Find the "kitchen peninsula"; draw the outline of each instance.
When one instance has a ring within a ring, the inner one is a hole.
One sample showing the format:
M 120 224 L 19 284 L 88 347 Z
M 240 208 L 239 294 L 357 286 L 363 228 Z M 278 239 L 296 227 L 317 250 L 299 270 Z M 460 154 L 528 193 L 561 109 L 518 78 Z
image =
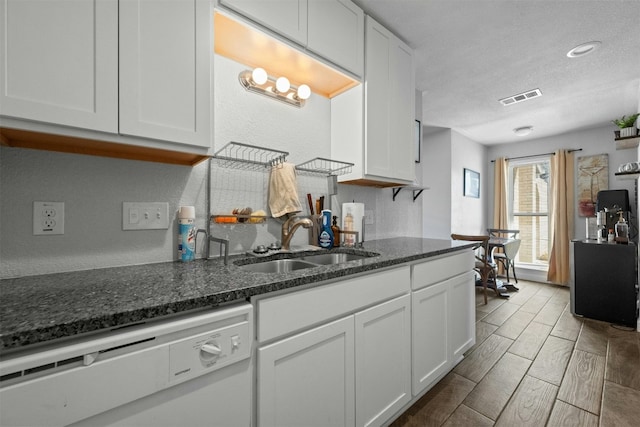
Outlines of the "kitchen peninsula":
M 393 238 L 364 243 L 363 249 L 339 248 L 338 252 L 365 254 L 369 257 L 332 265 L 325 265 L 284 273 L 254 273 L 242 268 L 239 264 L 259 260 L 246 255 L 231 256 L 227 265 L 218 258 L 187 263 L 173 262 L 6 279 L 0 282 L 3 297 L 0 311 L 3 360 L 42 353 L 52 346 L 70 346 L 92 337 L 107 338 L 129 325 L 154 324 L 162 319 L 193 316 L 251 300 L 255 313 L 251 354 L 257 367 L 254 372 L 255 388 L 251 393 L 258 425 L 279 425 L 284 414 L 291 423 L 309 417 L 337 417 L 325 425 L 381 425 L 412 404 L 460 361 L 464 352 L 475 343 L 475 311 L 472 244 L 445 240 L 410 238 Z M 319 383 L 300 380 L 300 376 L 314 373 L 328 380 Z M 332 397 L 328 409 L 311 403 L 328 395 Z M 284 381 L 293 387 L 275 387 L 276 381 Z M 388 387 L 381 387 L 380 381 L 394 383 Z M 68 369 L 81 370 L 91 367 L 76 366 Z

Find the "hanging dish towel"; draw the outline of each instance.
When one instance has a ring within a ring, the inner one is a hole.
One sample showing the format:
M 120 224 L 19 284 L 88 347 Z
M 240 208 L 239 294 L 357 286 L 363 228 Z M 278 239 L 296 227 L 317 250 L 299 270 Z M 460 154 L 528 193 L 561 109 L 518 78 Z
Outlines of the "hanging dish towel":
M 296 213 L 301 211 L 301 205 L 297 193 L 296 172 L 294 164 L 285 162 L 272 167 L 270 176 L 269 189 L 269 206 L 273 217 L 277 218 L 290 213 Z

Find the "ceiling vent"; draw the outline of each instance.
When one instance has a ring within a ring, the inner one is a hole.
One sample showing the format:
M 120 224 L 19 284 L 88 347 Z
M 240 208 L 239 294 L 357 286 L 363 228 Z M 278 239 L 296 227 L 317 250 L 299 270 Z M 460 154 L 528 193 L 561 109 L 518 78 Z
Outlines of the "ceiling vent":
M 534 89 L 532 90 L 515 95 L 505 98 L 499 100 L 500 103 L 505 106 L 514 104 L 531 99 L 538 97 L 542 95 L 540 89 Z

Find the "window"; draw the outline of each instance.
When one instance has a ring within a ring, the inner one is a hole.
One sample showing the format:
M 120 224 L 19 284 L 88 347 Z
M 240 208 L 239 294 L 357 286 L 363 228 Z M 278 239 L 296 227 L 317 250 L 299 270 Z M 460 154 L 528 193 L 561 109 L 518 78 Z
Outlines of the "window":
M 509 229 L 520 229 L 519 237 L 522 241 L 521 246 L 515 261 L 520 264 L 528 264 L 532 266 L 547 267 L 550 249 L 549 243 L 550 239 L 549 232 L 549 197 L 550 161 L 548 157 L 531 159 L 525 161 L 509 162 Z

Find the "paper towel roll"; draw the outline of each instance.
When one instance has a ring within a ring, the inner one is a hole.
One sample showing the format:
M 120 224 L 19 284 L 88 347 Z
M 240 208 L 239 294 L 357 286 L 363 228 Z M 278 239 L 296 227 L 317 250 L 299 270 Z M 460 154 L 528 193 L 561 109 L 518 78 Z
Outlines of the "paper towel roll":
M 354 236 L 351 238 L 358 243 L 362 242 L 364 237 L 363 234 L 364 205 L 363 203 L 342 203 L 342 230 L 349 231 L 356 231 L 359 233 L 357 242 Z M 352 223 L 351 230 L 349 230 L 349 221 L 344 221 L 350 213 L 352 219 Z M 344 241 L 348 243 L 348 234 L 344 236 Z

